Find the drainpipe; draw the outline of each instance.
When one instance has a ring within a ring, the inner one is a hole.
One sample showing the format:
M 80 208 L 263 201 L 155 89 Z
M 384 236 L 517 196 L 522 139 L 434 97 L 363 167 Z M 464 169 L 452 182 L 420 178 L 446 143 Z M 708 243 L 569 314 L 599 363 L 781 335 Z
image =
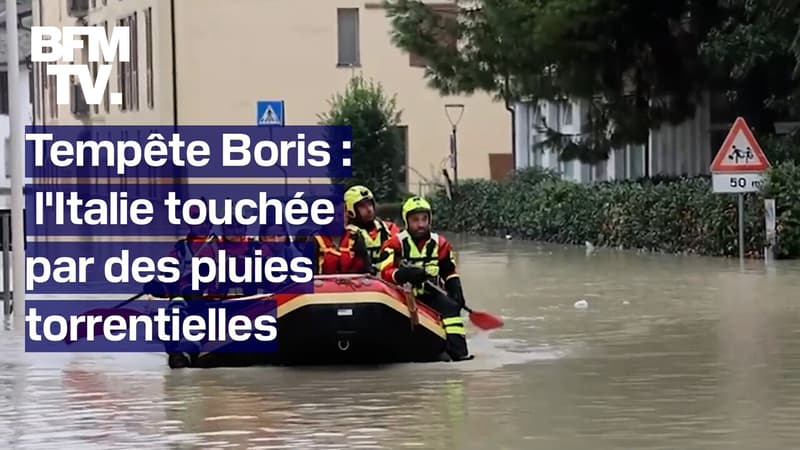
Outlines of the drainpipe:
M 172 74 L 173 102 L 173 118 L 174 126 L 178 127 L 178 106 L 177 75 L 176 52 L 176 40 L 175 17 L 175 0 L 170 0 L 170 11 L 171 33 L 171 42 Z
M 179 124 L 178 109 L 179 111 L 178 96 L 176 43 L 175 0 L 170 0 L 170 11 L 171 55 L 172 71 L 171 69 L 172 87 L 173 115 L 173 121 L 174 131 L 177 132 L 177 128 Z M 178 184 L 178 188 L 182 193 L 185 187 L 180 185 L 179 179 L 189 174 L 179 167 L 175 167 L 173 173 L 173 183 Z

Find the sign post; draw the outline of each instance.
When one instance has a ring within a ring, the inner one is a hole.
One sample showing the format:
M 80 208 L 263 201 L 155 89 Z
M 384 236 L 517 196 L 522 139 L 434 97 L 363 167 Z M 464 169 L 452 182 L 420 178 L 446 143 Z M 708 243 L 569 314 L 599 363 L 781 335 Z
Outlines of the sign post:
M 712 188 L 714 193 L 738 194 L 739 257 L 742 262 L 744 258 L 744 197 L 747 193 L 759 191 L 763 184 L 764 173 L 770 166 L 769 161 L 743 118 L 738 116 L 710 166 L 712 174 Z
M 258 101 L 256 109 L 257 115 L 257 125 L 262 126 L 285 126 L 285 104 L 283 100 L 267 100 L 265 101 Z
M 285 127 L 285 102 L 282 100 L 263 100 L 257 102 L 256 109 L 257 126 L 265 126 L 269 127 L 269 135 L 271 141 L 272 139 L 272 127 L 276 126 Z M 284 168 L 279 165 L 277 167 L 283 171 L 285 180 L 285 194 L 288 194 L 288 174 Z

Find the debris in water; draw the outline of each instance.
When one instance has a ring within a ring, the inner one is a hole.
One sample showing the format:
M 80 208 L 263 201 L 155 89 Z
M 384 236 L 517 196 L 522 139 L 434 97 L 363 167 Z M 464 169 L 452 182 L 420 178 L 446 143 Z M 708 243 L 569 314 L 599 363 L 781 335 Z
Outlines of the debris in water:
M 580 300 L 579 300 L 574 303 L 574 307 L 580 309 L 584 309 L 588 307 L 588 303 L 586 300 L 582 299 Z
M 626 300 L 622 302 L 624 303 L 622 304 L 626 305 L 630 304 L 630 302 Z
M 512 235 L 511 234 L 507 234 L 505 237 L 506 240 L 510 240 L 512 239 Z

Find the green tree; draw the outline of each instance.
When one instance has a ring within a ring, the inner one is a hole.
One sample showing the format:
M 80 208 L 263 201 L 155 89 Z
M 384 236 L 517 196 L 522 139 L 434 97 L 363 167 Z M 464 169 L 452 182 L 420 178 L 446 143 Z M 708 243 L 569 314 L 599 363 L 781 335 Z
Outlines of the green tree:
M 334 182 L 343 183 L 346 188 L 358 184 L 367 185 L 382 202 L 396 201 L 401 196 L 401 184 L 405 181 L 402 170 L 405 164 L 403 150 L 404 143 L 398 129 L 402 111 L 397 109 L 396 96 L 387 96 L 380 83 L 355 75 L 349 82 L 343 93 L 337 93 L 329 100 L 330 110 L 318 116 L 323 125 L 351 125 L 353 134 L 352 149 L 353 178 L 334 179 Z
M 562 151 L 562 157 L 595 161 L 604 158 L 612 147 L 646 142 L 650 130 L 667 123 L 676 124 L 691 117 L 708 89 L 719 86 L 728 93 L 738 92 L 741 102 L 769 123 L 774 120 L 764 110 L 788 98 L 786 56 L 797 29 L 788 23 L 798 17 L 799 0 L 783 0 L 779 13 L 771 0 L 666 0 L 655 2 L 628 0 L 456 0 L 457 13 L 449 15 L 438 14 L 433 7 L 416 0 L 384 0 L 392 27 L 392 40 L 397 46 L 425 57 L 430 62 L 425 74 L 432 86 L 447 94 L 487 91 L 509 101 L 524 99 L 558 101 L 568 98 L 584 100 L 589 103 L 585 129 L 577 136 L 563 136 L 544 123 L 550 142 Z M 786 45 L 763 56 L 754 56 L 740 76 L 732 77 L 741 62 L 734 53 L 748 49 L 740 41 L 749 42 L 749 48 L 762 50 L 778 41 Z M 443 35 L 460 43 L 458 47 L 441 44 Z M 772 11 L 769 20 L 760 16 L 759 12 Z M 781 36 L 765 36 L 769 30 Z
M 800 2 L 781 0 L 728 0 L 724 2 L 725 18 L 709 32 L 698 51 L 712 72 L 712 84 L 716 90 L 727 97 L 731 114 L 727 119 L 731 120 L 738 115 L 746 116 L 750 126 L 760 135 L 768 135 L 775 132 L 774 122 L 787 119 L 800 112 L 797 103 L 799 99 L 794 69 L 798 61 L 791 49 L 798 27 L 797 18 L 800 14 Z

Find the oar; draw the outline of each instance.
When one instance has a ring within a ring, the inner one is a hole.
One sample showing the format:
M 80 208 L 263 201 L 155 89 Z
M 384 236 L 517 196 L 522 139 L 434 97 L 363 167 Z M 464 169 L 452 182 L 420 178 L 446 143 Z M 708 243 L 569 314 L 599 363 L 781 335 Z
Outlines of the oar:
M 484 330 L 489 330 L 499 328 L 504 325 L 502 319 L 490 313 L 482 311 L 474 311 L 465 304 L 461 306 L 468 311 L 470 320 L 474 325 Z M 429 280 L 425 282 L 427 286 L 450 298 L 447 292 Z
M 145 294 L 145 291 L 142 291 L 129 299 L 111 308 L 111 309 L 115 309 L 120 308 L 136 300 Z

